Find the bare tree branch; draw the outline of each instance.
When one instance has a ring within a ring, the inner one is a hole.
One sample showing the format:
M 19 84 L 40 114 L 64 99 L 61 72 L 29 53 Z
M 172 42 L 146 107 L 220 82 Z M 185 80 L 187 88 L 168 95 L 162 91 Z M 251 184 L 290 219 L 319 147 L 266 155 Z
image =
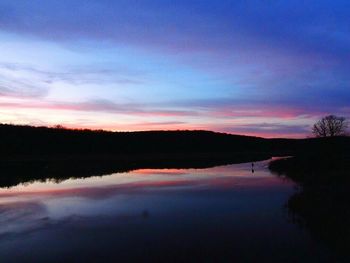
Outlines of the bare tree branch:
M 337 136 L 346 135 L 346 130 L 348 127 L 348 123 L 344 117 L 340 117 L 333 115 L 329 115 L 324 117 L 313 125 L 312 130 L 313 134 L 318 137 L 330 137 Z

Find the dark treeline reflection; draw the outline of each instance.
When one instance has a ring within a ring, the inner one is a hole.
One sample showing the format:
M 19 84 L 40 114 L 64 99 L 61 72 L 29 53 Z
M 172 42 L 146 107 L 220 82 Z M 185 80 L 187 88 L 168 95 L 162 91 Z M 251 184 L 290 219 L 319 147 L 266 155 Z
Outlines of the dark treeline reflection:
M 231 154 L 198 154 L 194 155 L 188 154 L 166 154 L 161 155 L 149 154 L 151 155 L 113 156 L 70 156 L 38 159 L 18 160 L 13 160 L 0 163 L 1 174 L 0 179 L 0 187 L 10 187 L 21 183 L 25 183 L 39 180 L 44 181 L 48 179 L 58 182 L 71 178 L 84 178 L 94 176 L 101 176 L 119 172 L 128 172 L 136 169 L 149 168 L 208 168 L 223 165 L 246 162 L 264 160 L 270 157 L 265 154 L 241 154 L 237 155 Z
M 347 153 L 337 151 L 326 154 L 303 155 L 282 160 L 278 160 L 270 164 L 270 169 L 280 175 L 286 176 L 297 182 L 300 186 L 299 190 L 295 194 L 291 196 L 286 205 L 289 212 L 290 219 L 299 226 L 308 230 L 316 238 L 332 249 L 338 257 L 335 261 L 339 260 L 349 262 L 350 258 L 350 197 L 349 193 L 350 181 L 350 155 Z

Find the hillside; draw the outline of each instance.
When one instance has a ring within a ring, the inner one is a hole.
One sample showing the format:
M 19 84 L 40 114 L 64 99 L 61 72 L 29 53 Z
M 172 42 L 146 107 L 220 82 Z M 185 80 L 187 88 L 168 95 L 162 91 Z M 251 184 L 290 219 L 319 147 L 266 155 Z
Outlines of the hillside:
M 155 131 L 133 132 L 117 132 L 86 130 L 73 130 L 61 128 L 53 128 L 10 125 L 0 124 L 0 155 L 4 156 L 23 155 L 40 155 L 77 154 L 81 155 L 92 154 L 138 154 L 171 153 L 257 153 L 268 153 L 274 155 L 284 155 L 303 154 L 317 152 L 336 152 L 340 151 L 345 152 L 350 150 L 350 137 L 296 139 L 267 139 L 256 137 L 219 133 L 208 131 Z
M 0 154 L 6 155 L 21 154 L 116 154 L 143 153 L 188 153 L 211 152 L 242 152 L 259 151 L 263 150 L 266 140 L 261 138 L 226 134 L 207 131 L 156 131 L 134 132 L 117 132 L 86 130 L 73 130 L 61 128 L 33 127 L 29 126 L 0 125 Z

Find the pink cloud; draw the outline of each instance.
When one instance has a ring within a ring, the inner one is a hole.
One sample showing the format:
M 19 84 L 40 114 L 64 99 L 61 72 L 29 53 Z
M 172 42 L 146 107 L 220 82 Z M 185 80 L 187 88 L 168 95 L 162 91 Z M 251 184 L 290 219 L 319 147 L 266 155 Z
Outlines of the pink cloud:
M 27 101 L 23 102 L 0 102 L 0 108 L 27 109 L 38 109 L 60 111 L 79 111 L 106 112 L 139 116 L 169 117 L 182 116 L 192 116 L 198 114 L 194 111 L 178 110 L 174 110 L 142 109 L 141 105 L 123 104 L 117 104 L 107 101 L 96 101 L 75 103 L 71 103 L 67 102 L 63 103 L 55 102 L 36 102 Z

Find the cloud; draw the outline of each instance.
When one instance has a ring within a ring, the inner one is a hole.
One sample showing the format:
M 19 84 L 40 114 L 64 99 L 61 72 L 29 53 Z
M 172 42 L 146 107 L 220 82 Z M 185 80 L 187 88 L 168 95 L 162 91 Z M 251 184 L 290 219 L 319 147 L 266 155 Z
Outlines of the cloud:
M 4 101 L 0 102 L 0 108 L 27 109 L 39 109 L 43 110 L 66 111 L 74 111 L 97 112 L 103 112 L 119 114 L 133 115 L 147 117 L 147 116 L 156 117 L 170 117 L 193 116 L 198 114 L 194 111 L 179 110 L 159 109 L 155 109 L 151 106 L 135 104 L 118 104 L 111 101 L 105 100 L 90 100 L 92 101 L 78 102 L 73 103 L 71 102 L 50 102 L 46 101 L 40 102 L 34 101 L 12 101 L 8 102 Z
M 125 88 L 129 85 L 138 85 L 144 82 L 140 76 L 143 73 L 120 68 L 112 69 L 105 67 L 93 67 L 89 66 L 70 68 L 65 71 L 51 71 L 39 69 L 30 65 L 15 63 L 4 63 L 0 63 L 0 96 L 17 97 L 44 97 L 48 95 L 52 86 L 56 83 L 66 83 L 74 86 L 90 84 L 97 84 L 101 85 L 108 84 L 122 84 Z
M 307 1 L 286 1 L 282 4 L 275 2 L 266 2 L 258 0 L 248 2 L 224 0 L 219 2 L 179 0 L 175 6 L 172 1 L 163 0 L 141 1 L 104 1 L 82 0 L 75 1 L 57 0 L 21 2 L 2 0 L 0 7 L 1 16 L 0 23 L 2 29 L 12 31 L 36 35 L 51 39 L 62 40 L 70 40 L 79 38 L 104 39 L 137 45 L 145 45 L 174 50 L 178 52 L 187 51 L 226 52 L 233 47 L 237 47 L 251 49 L 258 46 L 262 47 L 283 48 L 299 52 L 316 54 L 325 53 L 333 57 L 341 58 L 340 54 L 348 54 L 349 46 L 345 45 L 348 40 L 349 30 L 346 26 L 350 20 L 347 15 L 350 7 L 341 1 Z
M 310 133 L 310 125 L 304 125 L 306 124 L 298 125 L 290 125 L 275 123 L 259 123 L 255 124 L 251 124 L 239 125 L 229 128 L 223 130 L 225 130 L 238 133 L 253 134 L 251 133 L 259 134 L 263 134 L 271 136 L 276 136 L 276 134 L 283 134 L 284 136 L 288 135 L 291 136 L 300 135 L 298 136 L 303 136 Z
M 227 133 L 236 134 L 242 134 L 251 136 L 255 136 L 267 138 L 277 138 L 275 137 L 284 138 L 303 138 L 307 136 L 311 135 L 311 126 L 307 124 L 287 124 L 259 122 L 251 123 L 233 123 L 230 125 L 227 123 L 223 123 L 209 124 L 201 128 L 206 129 L 218 131 Z
M 198 99 L 183 101 L 178 101 L 168 102 L 168 105 L 173 105 L 173 106 L 196 109 L 202 111 L 202 115 L 208 116 L 221 119 L 250 118 L 255 118 L 259 117 L 287 119 L 292 120 L 301 117 L 318 117 L 326 114 L 330 107 L 326 107 L 324 103 L 314 104 L 309 104 L 303 101 L 296 101 L 292 103 L 291 101 L 281 99 L 279 100 L 273 99 L 268 100 L 257 98 L 258 99 L 234 98 L 214 98 L 212 99 Z M 342 105 L 336 106 L 338 112 L 345 112 L 346 108 Z
M 47 96 L 48 91 L 48 87 L 47 83 L 48 79 L 41 73 L 31 68 L 27 67 L 20 66 L 16 64 L 6 63 L 0 63 L 0 96 L 5 97 L 20 97 L 24 98 L 29 97 L 34 97 L 34 98 Z

